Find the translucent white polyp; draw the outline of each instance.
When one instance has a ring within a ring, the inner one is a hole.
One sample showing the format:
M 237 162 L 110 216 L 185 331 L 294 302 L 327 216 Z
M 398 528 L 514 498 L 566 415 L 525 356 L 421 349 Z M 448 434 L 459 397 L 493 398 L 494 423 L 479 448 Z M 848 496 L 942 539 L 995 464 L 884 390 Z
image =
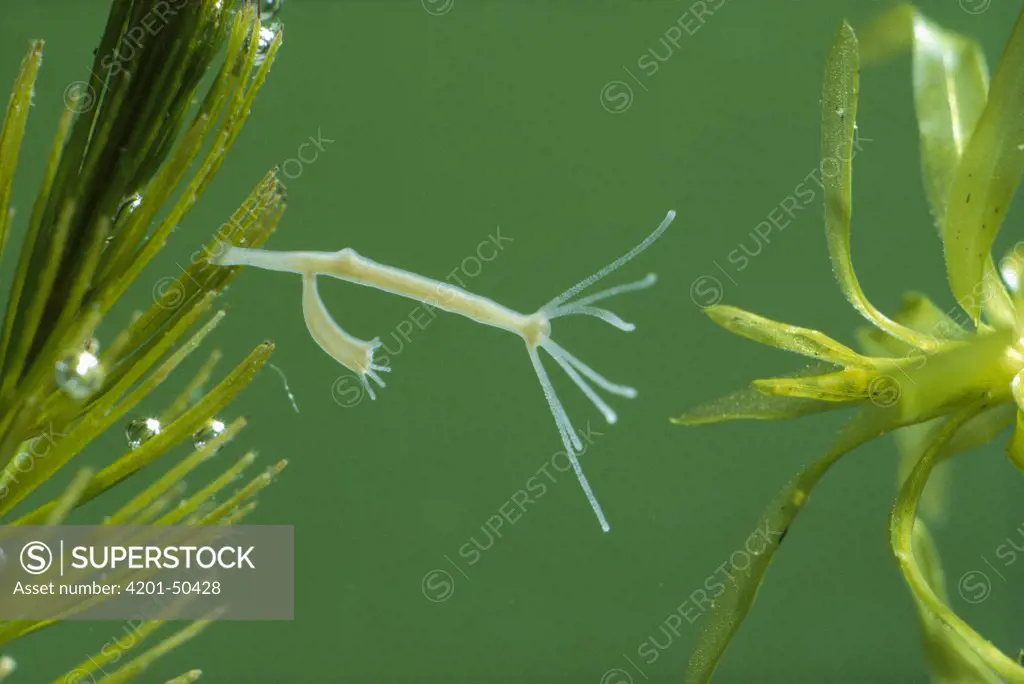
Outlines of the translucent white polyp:
M 349 249 L 332 252 L 273 252 L 261 249 L 229 247 L 218 260 L 220 266 L 251 266 L 268 270 L 296 273 L 302 276 L 304 317 L 309 334 L 326 353 L 358 376 L 370 398 L 376 398 L 370 382 L 386 387 L 377 373 L 391 370 L 373 362 L 373 353 L 380 344 L 379 339 L 361 340 L 344 331 L 329 313 L 318 292 L 316 276 L 329 276 L 409 298 L 518 335 L 525 341 L 530 359 L 566 451 L 581 486 L 603 530 L 608 531 L 610 527 L 577 458 L 583 446 L 540 360 L 538 349 L 543 347 L 610 424 L 617 421 L 617 414 L 597 393 L 587 380 L 606 392 L 627 398 L 635 398 L 636 389 L 611 382 L 551 339 L 551 321 L 556 318 L 580 315 L 594 317 L 628 333 L 636 328 L 611 311 L 590 305 L 617 295 L 649 288 L 657 281 L 653 273 L 640 280 L 611 287 L 572 301 L 575 297 L 643 252 L 664 233 L 675 218 L 675 212 L 670 210 L 657 228 L 636 247 L 556 297 L 531 316 L 507 308 L 494 301 L 455 286 L 370 260 Z

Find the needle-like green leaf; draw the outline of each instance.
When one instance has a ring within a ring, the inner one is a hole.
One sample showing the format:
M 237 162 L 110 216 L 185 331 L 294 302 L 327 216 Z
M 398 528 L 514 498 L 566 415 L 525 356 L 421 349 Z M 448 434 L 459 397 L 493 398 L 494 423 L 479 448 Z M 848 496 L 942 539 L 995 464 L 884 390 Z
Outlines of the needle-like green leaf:
M 211 457 L 237 434 L 245 425 L 245 419 L 240 418 L 226 428 L 223 432 L 201 448 L 197 449 L 174 466 L 164 475 L 133 498 L 105 521 L 106 525 L 117 525 L 140 524 L 134 518 L 174 489 L 192 471 Z
M 243 487 L 214 509 L 200 518 L 198 525 L 222 525 L 233 524 L 249 513 L 255 506 L 255 501 L 249 501 L 261 491 L 272 483 L 276 478 L 288 465 L 288 460 L 282 459 L 252 479 Z
M 90 481 L 82 495 L 80 503 L 88 502 L 151 463 L 172 447 L 193 435 L 211 415 L 215 415 L 231 402 L 252 380 L 255 375 L 268 359 L 273 347 L 269 342 L 260 345 L 223 380 L 197 403 L 155 437 L 143 444 L 139 448 L 124 455 L 96 474 Z M 26 525 L 39 524 L 57 503 L 50 501 L 18 519 L 15 524 Z M 14 506 L 4 504 L 3 511 Z M 174 364 L 181 359 L 172 359 Z
M 10 217 L 9 210 L 13 179 L 18 160 L 37 75 L 42 59 L 43 41 L 35 41 L 23 61 L 13 89 L 2 128 L 0 128 L 0 257 L 2 257 L 9 230 Z
M 196 637 L 219 617 L 219 611 L 204 619 L 195 621 L 159 643 L 99 681 L 102 684 L 123 684 L 131 681 L 142 674 L 159 659 L 177 647 Z
M 123 646 L 116 640 L 110 646 L 105 648 L 100 652 L 90 656 L 61 678 L 57 680 L 52 684 L 66 684 L 70 682 L 86 682 L 97 670 L 101 670 L 112 662 L 117 662 L 167 622 L 163 620 L 146 620 L 137 624 L 133 624 L 132 639 L 126 641 L 127 645 Z
M 42 216 L 46 208 L 46 203 L 56 175 L 63 150 L 73 118 L 73 108 L 66 107 L 61 117 L 48 159 L 40 192 L 35 201 L 8 300 L 11 304 L 20 301 L 30 274 L 31 256 L 42 228 Z M 5 365 L 12 336 L 15 331 L 16 306 L 9 305 L 4 318 L 2 337 L 0 337 L 0 363 Z
M 214 499 L 218 493 L 233 482 L 237 481 L 248 468 L 255 462 L 256 456 L 255 452 L 250 451 L 219 476 L 193 495 L 180 503 L 174 510 L 169 512 L 152 524 L 163 526 L 181 524 L 202 507 Z
M 191 0 L 168 12 L 163 0 L 111 0 L 106 27 L 96 50 L 88 78 L 66 103 L 26 229 L 0 332 L 0 514 L 6 524 L 60 525 L 82 505 L 138 473 L 182 443 L 195 444 L 197 432 L 218 419 L 269 358 L 273 344 L 261 344 L 219 384 L 204 393 L 218 351 L 164 411 L 144 409 L 161 420 L 163 428 L 96 472 L 83 468 L 60 495 L 32 511 L 15 510 L 27 495 L 42 487 L 106 431 L 129 419 L 221 320 L 223 311 L 199 326 L 219 294 L 239 270 L 215 267 L 211 258 L 227 245 L 264 243 L 277 226 L 284 209 L 284 191 L 275 171 L 270 173 L 178 279 L 175 292 L 160 298 L 103 346 L 93 335 L 110 311 L 212 183 L 247 118 L 281 43 L 280 34 L 269 48 L 258 39 L 261 24 L 255 0 Z M 232 468 L 170 516 L 183 492 L 183 478 L 236 436 L 246 420 L 241 419 L 194 451 L 122 507 L 110 521 L 140 523 L 176 519 L 189 533 L 239 521 L 255 507 L 255 496 L 280 468 L 280 463 L 228 497 L 227 507 L 216 507 L 210 498 L 230 484 L 240 468 Z M 36 41 L 23 61 L 0 132 L 0 255 L 10 233 L 12 182 L 42 54 L 42 42 Z M 105 649 L 59 681 L 104 676 L 107 683 L 141 680 L 154 660 L 197 633 L 219 615 L 209 615 L 124 665 L 124 649 Z M 0 645 L 46 628 L 91 606 L 87 598 L 48 620 L 0 621 Z M 44 458 L 32 452 L 30 468 L 14 472 L 43 433 L 52 441 Z M 161 625 L 160 620 L 134 626 L 132 646 Z M 196 681 L 200 671 L 192 670 L 171 681 L 177 684 Z M 11 673 L 13 661 L 0 658 L 0 680 Z

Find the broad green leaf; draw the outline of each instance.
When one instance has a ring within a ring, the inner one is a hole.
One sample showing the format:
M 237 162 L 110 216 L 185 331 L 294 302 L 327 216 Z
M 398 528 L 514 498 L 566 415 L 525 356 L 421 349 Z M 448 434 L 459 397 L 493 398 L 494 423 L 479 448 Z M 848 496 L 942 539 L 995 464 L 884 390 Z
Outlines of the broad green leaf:
M 912 55 L 912 83 L 920 138 L 922 170 L 926 194 L 939 231 L 945 218 L 947 200 L 957 166 L 985 106 L 988 89 L 989 75 L 983 52 L 976 42 L 959 34 L 944 29 L 926 18 L 914 6 L 902 5 L 884 14 L 861 35 L 861 53 L 865 63 L 888 57 L 892 53 L 909 49 Z
M 783 420 L 841 408 L 842 404 L 805 399 L 768 396 L 754 388 L 749 387 L 700 405 L 672 419 L 671 422 L 680 425 L 693 426 L 737 420 Z
M 705 313 L 717 324 L 736 334 L 766 345 L 843 366 L 861 368 L 873 368 L 873 363 L 853 350 L 837 342 L 819 331 L 781 323 L 731 306 L 723 305 L 715 305 L 705 309 Z
M 959 303 L 975 322 L 979 322 L 985 293 L 984 275 L 992 268 L 991 248 L 1024 171 L 1024 13 L 1022 11 L 996 70 L 986 105 L 964 152 L 951 186 L 943 235 L 947 271 L 953 293 Z
M 771 533 L 763 535 L 765 547 L 760 553 L 750 554 L 750 563 L 744 570 L 734 569 L 731 577 L 732 581 L 712 605 L 691 657 L 684 681 L 688 684 L 704 684 L 710 681 L 729 644 L 753 605 L 774 555 L 795 519 L 803 508 L 811 491 L 826 471 L 846 452 L 842 451 L 831 451 L 823 458 L 813 463 L 782 491 L 765 511 L 755 528 L 756 534 L 765 529 Z
M 951 186 L 962 156 L 986 104 L 989 76 L 983 52 L 975 41 L 941 27 L 927 19 L 913 6 L 903 5 L 886 13 L 867 30 L 861 40 L 861 53 L 866 63 L 908 49 L 912 51 L 912 80 L 920 140 L 922 173 L 926 192 L 937 228 L 942 236 Z M 997 276 L 990 257 L 984 267 L 985 275 L 980 291 L 980 308 L 990 322 L 1001 327 L 1013 326 L 1014 310 L 1009 295 Z
M 943 459 L 974 449 L 991 441 L 1014 422 L 1017 407 L 1011 405 L 1001 405 L 986 410 L 966 423 L 950 441 L 943 455 Z M 920 458 L 941 423 L 941 419 L 933 419 L 926 422 L 908 426 L 893 433 L 901 456 L 897 477 L 897 486 L 901 486 Z M 947 517 L 948 504 L 953 483 L 951 472 L 945 463 L 940 463 L 936 468 L 922 497 L 920 516 L 930 522 L 944 522 Z
M 1008 455 L 1012 464 L 1024 474 L 1024 411 L 1017 412 L 1015 429 L 1008 448 Z
M 933 684 L 1001 684 L 1001 680 L 969 648 L 967 644 L 954 633 L 944 628 L 941 622 L 924 605 L 918 601 L 917 607 L 925 642 L 925 648 L 932 674 Z M 946 582 L 937 548 L 923 520 L 918 519 L 913 530 L 913 551 L 919 563 L 924 579 L 943 603 L 949 603 L 945 588 Z
M 1008 455 L 1011 462 L 1024 473 L 1024 371 L 1020 371 L 1014 378 L 1012 382 L 1012 392 L 1017 409 L 1016 416 L 1016 426 L 1008 448 Z
M 703 684 L 710 681 L 730 642 L 754 604 L 758 592 L 775 554 L 796 518 L 803 509 L 813 489 L 825 474 L 839 459 L 859 446 L 899 426 L 897 413 L 870 406 L 856 417 L 840 434 L 836 443 L 826 455 L 805 468 L 774 500 L 764 511 L 755 530 L 767 542 L 762 552 L 750 554 L 751 562 L 746 569 L 734 569 L 731 582 L 716 599 L 708 614 L 707 621 L 698 638 L 684 681 L 688 684 Z
M 964 342 L 957 342 L 938 352 L 916 358 L 910 358 L 890 375 L 899 382 L 901 396 L 899 405 L 908 422 L 915 422 L 947 412 L 950 407 L 955 407 L 984 394 L 989 394 L 995 403 L 1011 401 L 1010 384 L 1013 378 L 1013 367 L 1006 362 L 1006 352 L 1013 339 L 1013 330 L 1004 329 L 977 335 Z
M 952 438 L 940 456 L 942 460 L 967 452 L 987 444 L 1013 424 L 1015 416 L 1015 407 L 1010 404 L 1004 404 L 985 409 L 978 415 L 968 420 L 965 424 Z M 919 456 L 924 449 L 918 449 Z
M 861 326 L 855 329 L 854 333 L 858 348 L 867 356 L 876 357 L 897 357 L 915 349 L 904 343 L 889 336 L 876 328 L 869 326 Z
M 678 425 L 692 426 L 739 420 L 782 420 L 845 408 L 843 404 L 835 402 L 825 402 L 812 399 L 783 396 L 770 396 L 751 386 L 701 404 L 672 419 L 671 422 Z M 799 378 L 815 376 L 832 367 L 828 364 L 818 362 L 784 377 L 789 378 Z
M 927 295 L 916 292 L 909 292 L 904 295 L 902 305 L 895 317 L 898 322 L 914 330 L 936 338 L 957 340 L 967 338 L 970 334 L 952 318 L 948 313 L 941 310 Z
M 852 160 L 859 87 L 859 59 L 857 38 L 849 24 L 844 21 L 839 30 L 828 55 L 822 93 L 822 178 L 825 194 L 825 220 L 830 258 L 841 290 L 855 308 L 877 327 L 894 337 L 921 349 L 934 348 L 939 343 L 932 338 L 915 332 L 891 320 L 875 308 L 867 299 L 853 269 L 850 246 L 850 235 L 852 216 Z
M 895 316 L 897 321 L 910 328 L 943 339 L 964 340 L 969 334 L 927 297 L 920 293 L 912 292 L 905 295 L 902 306 Z M 867 354 L 873 356 L 902 356 L 909 361 L 906 375 L 898 374 L 913 381 L 912 372 L 922 363 L 928 363 L 925 353 L 887 335 L 875 328 L 863 328 L 857 331 L 861 349 Z M 909 426 L 894 432 L 894 438 L 901 456 L 897 477 L 897 484 L 901 485 L 921 454 L 932 430 L 938 421 L 934 420 Z M 940 465 L 922 499 L 922 508 L 925 518 L 931 521 L 944 521 L 952 487 L 952 481 L 949 469 Z M 969 424 L 960 434 L 984 434 L 985 442 L 993 436 L 981 429 L 975 430 Z M 975 420 L 989 419 L 989 411 Z
M 953 319 L 940 309 L 924 294 L 913 292 L 905 293 L 902 305 L 895 317 L 896 321 L 911 329 L 934 337 L 940 340 L 953 342 L 966 339 L 971 335 Z M 916 358 L 924 358 L 926 353 L 886 334 L 882 331 L 872 327 L 860 327 L 856 332 L 859 347 L 863 354 L 871 357 Z
M 773 378 L 755 380 L 752 384 L 754 388 L 768 395 L 809 399 L 825 402 L 847 403 L 860 401 L 873 396 L 873 392 L 885 391 L 886 387 L 876 382 L 877 374 L 857 369 L 847 369 L 842 371 L 818 376 Z
M 915 554 L 914 541 L 915 537 L 914 528 L 918 524 L 917 511 L 921 495 L 936 464 L 955 433 L 985 408 L 987 398 L 970 404 L 945 421 L 900 490 L 890 517 L 890 532 L 892 548 L 906 580 L 921 610 L 926 611 L 935 622 L 935 627 L 948 632 L 982 663 L 1005 681 L 1014 684 L 1024 684 L 1024 668 L 982 637 L 956 614 L 931 585 Z

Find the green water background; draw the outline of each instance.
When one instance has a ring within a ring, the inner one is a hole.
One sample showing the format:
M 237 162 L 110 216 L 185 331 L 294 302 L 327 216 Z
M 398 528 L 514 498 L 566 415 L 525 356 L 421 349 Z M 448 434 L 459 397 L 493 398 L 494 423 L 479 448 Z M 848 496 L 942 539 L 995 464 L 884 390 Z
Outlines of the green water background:
M 639 388 L 637 401 L 614 399 L 621 421 L 610 427 L 551 363 L 559 391 L 578 427 L 600 431 L 583 464 L 614 528 L 602 535 L 571 473 L 555 473 L 556 481 L 471 564 L 465 544 L 488 542 L 484 525 L 559 450 L 558 436 L 520 341 L 449 315 L 411 332 L 377 401 L 341 407 L 331 389 L 343 371 L 308 338 L 302 321 L 297 277 L 246 271 L 222 298 L 230 313 L 212 340 L 226 354 L 221 373 L 264 338 L 277 342 L 273 361 L 286 375 L 302 412 L 295 414 L 276 374 L 264 372 L 225 417 L 252 421 L 225 459 L 256 447 L 264 464 L 286 456 L 291 465 L 250 520 L 296 526 L 296 606 L 294 622 L 219 624 L 160 663 L 144 680 L 156 682 L 196 666 L 213 682 L 679 682 L 704 614 L 682 604 L 741 549 L 763 507 L 800 467 L 825 451 L 845 415 L 689 429 L 669 425 L 668 417 L 756 378 L 795 370 L 802 360 L 729 335 L 708 321 L 698 305 L 713 298 L 792 323 L 818 328 L 849 344 L 860 321 L 834 285 L 823 236 L 820 195 L 783 230 L 772 232 L 741 271 L 728 254 L 758 248 L 751 231 L 818 166 L 820 88 L 824 55 L 843 16 L 860 26 L 888 5 L 879 2 L 727 1 L 649 75 L 636 64 L 687 13 L 689 2 L 472 2 L 460 0 L 439 17 L 417 2 L 287 1 L 285 45 L 248 123 L 212 188 L 115 314 L 122 323 L 223 222 L 268 168 L 294 158 L 311 136 L 330 139 L 312 162 L 289 166 L 289 208 L 271 248 L 333 250 L 349 246 L 376 260 L 442 279 L 454 269 L 470 288 L 518 310 L 530 311 L 640 241 L 671 207 L 680 215 L 667 235 L 622 274 L 622 280 L 657 271 L 657 289 L 617 300 L 612 307 L 639 327 L 628 335 L 591 320 L 558 320 L 554 338 L 611 378 Z M 889 551 L 886 521 L 895 488 L 896 449 L 887 438 L 854 453 L 829 474 L 790 533 L 752 612 L 719 671 L 719 682 L 926 682 L 925 663 L 911 600 Z M 855 173 L 855 265 L 870 298 L 891 312 L 909 288 L 930 293 L 945 310 L 953 307 L 921 185 L 907 57 L 863 72 L 859 127 L 866 140 Z M 996 547 L 1022 538 L 1021 482 L 1001 454 L 1003 439 L 952 464 L 955 486 L 949 525 L 937 531 L 957 611 L 1010 654 L 1024 644 L 1019 620 L 1024 561 L 992 573 Z M 107 13 L 105 1 L 38 0 L 6 4 L 0 18 L 0 84 L 7 88 L 30 38 L 46 38 L 47 47 L 15 190 L 18 228 L 0 272 L 5 291 L 67 85 L 85 78 Z M 64 624 L 13 644 L 21 682 L 48 681 L 124 633 L 120 623 Z M 336 282 L 324 282 L 321 294 L 342 326 L 361 337 L 390 337 L 413 312 L 413 302 Z M 932 18 L 978 38 L 993 65 L 1021 3 L 997 2 L 985 10 L 936 1 L 922 4 Z M 957 597 L 957 579 L 972 570 L 989 573 L 990 598 L 974 604 Z M 125 449 L 122 434 L 105 435 L 82 462 L 106 464 Z M 512 241 L 477 273 L 471 257 L 499 228 Z M 74 521 L 96 521 L 118 501 L 117 495 L 88 505 Z M 184 374 L 144 408 L 155 414 L 184 382 Z M 1019 234 L 1019 205 L 1004 227 L 1003 247 Z

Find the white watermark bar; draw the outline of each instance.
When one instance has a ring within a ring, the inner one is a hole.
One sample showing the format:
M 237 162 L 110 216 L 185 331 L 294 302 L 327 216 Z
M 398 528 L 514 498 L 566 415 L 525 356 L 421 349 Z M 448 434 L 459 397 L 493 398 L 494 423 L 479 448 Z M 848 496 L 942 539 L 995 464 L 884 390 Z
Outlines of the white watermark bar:
M 292 526 L 0 526 L 0 620 L 47 620 L 51 619 L 110 620 L 141 619 L 189 620 L 213 617 L 228 620 L 292 620 L 294 616 L 294 532 Z

